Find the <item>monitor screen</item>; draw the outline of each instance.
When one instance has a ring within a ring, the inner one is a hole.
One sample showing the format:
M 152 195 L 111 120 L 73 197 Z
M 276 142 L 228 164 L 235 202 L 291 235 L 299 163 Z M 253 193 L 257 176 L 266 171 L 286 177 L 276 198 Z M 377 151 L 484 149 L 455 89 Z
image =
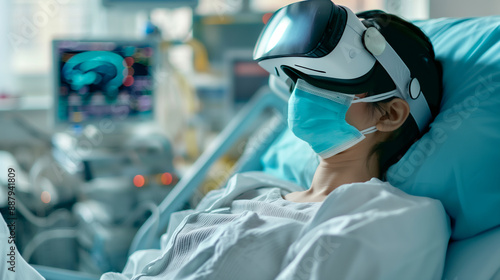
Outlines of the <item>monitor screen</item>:
M 55 90 L 55 115 L 56 123 L 91 123 L 104 118 L 108 118 L 119 121 L 136 120 L 153 120 L 154 66 L 156 51 L 156 43 L 146 41 L 93 41 L 59 40 L 54 42 Z
M 264 86 L 268 85 L 269 73 L 265 70 L 259 66 L 257 62 L 250 59 L 246 60 L 242 59 L 240 60 L 235 60 L 233 64 L 233 86 L 232 90 L 233 94 L 233 99 L 236 105 L 248 102 L 259 89 Z
M 230 80 L 229 85 L 229 92 L 231 96 L 233 104 L 237 109 L 249 101 L 257 92 L 261 88 L 268 85 L 269 73 L 257 64 L 259 63 L 252 59 L 252 49 L 235 49 L 227 51 L 224 55 L 224 59 L 228 75 Z
M 224 14 L 209 16 L 194 16 L 193 21 L 193 37 L 197 40 L 201 42 L 206 49 L 210 62 L 215 67 L 220 66 L 225 67 L 217 64 L 223 63 L 227 52 L 237 49 L 252 49 L 250 56 L 252 59 L 253 49 L 264 26 L 261 14 L 246 13 L 234 15 Z

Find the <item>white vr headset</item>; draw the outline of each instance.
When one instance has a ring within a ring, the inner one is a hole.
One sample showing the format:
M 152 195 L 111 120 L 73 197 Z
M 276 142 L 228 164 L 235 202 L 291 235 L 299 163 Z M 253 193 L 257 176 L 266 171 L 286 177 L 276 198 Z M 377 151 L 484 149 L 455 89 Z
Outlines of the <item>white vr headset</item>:
M 399 97 L 408 102 L 411 114 L 421 132 L 426 128 L 431 119 L 431 110 L 421 90 L 419 81 L 413 76 L 404 62 L 376 27 L 366 27 L 352 11 L 345 7 L 336 5 L 330 1 L 313 0 L 294 3 L 282 8 L 275 13 L 263 29 L 254 51 L 254 59 L 258 61 L 260 66 L 271 74 L 271 84 L 287 84 L 289 89 L 293 83 L 287 71 L 291 69 L 296 73 L 326 82 L 337 91 L 349 94 L 365 93 L 368 89 L 366 81 L 377 61 L 385 70 L 396 86 L 393 96 Z

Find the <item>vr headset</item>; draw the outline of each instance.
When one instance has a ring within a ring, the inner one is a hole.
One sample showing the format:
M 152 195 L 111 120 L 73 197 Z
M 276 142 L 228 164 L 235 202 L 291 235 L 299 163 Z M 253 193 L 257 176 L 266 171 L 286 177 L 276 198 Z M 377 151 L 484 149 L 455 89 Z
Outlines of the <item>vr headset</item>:
M 374 70 L 377 61 L 389 75 L 396 86 L 396 90 L 380 94 L 384 99 L 394 95 L 408 102 L 411 114 L 421 132 L 426 128 L 431 119 L 431 111 L 422 91 L 418 79 L 412 76 L 410 70 L 376 27 L 366 27 L 351 10 L 327 0 L 310 0 L 291 4 L 278 10 L 270 19 L 262 31 L 254 51 L 253 58 L 258 61 L 259 65 L 271 74 L 270 82 L 271 87 L 275 86 L 291 88 L 294 83 L 290 76 L 298 76 L 304 79 L 316 81 L 317 86 L 328 85 L 327 89 L 348 94 L 358 94 L 367 92 L 371 86 L 369 78 Z

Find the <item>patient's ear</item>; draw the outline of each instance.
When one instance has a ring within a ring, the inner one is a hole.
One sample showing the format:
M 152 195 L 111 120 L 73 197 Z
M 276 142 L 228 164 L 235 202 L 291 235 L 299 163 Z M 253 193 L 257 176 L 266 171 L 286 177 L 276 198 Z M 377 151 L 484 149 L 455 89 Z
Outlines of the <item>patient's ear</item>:
M 400 98 L 395 98 L 390 101 L 385 103 L 381 103 L 381 115 L 376 125 L 378 130 L 384 132 L 391 132 L 397 130 L 401 126 L 402 126 L 408 117 L 410 112 L 409 104 L 404 100 Z

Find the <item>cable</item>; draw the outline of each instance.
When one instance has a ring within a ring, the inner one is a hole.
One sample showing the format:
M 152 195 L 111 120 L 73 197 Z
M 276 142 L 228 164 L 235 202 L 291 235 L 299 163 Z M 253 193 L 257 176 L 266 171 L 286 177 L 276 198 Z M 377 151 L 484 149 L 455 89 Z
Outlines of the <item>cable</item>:
M 43 191 L 47 191 L 51 194 L 51 198 L 50 202 L 53 204 L 57 204 L 59 201 L 59 197 L 58 192 L 55 188 L 51 181 L 41 175 L 48 167 L 53 167 L 56 163 L 52 161 L 52 159 L 50 155 L 47 154 L 39 158 L 38 158 L 32 166 L 29 172 L 29 179 L 30 185 L 34 192 L 39 192 L 35 195 L 42 195 Z M 45 180 L 45 184 L 42 184 L 43 180 Z
M 54 163 L 51 162 L 51 157 L 46 154 L 36 160 L 30 169 L 29 174 L 29 181 L 31 185 L 31 187 L 35 188 L 38 187 L 38 190 L 40 194 L 42 193 L 43 189 L 37 185 L 37 179 L 47 166 L 49 166 Z
M 52 166 L 56 164 L 48 154 L 47 155 L 42 156 L 35 161 L 29 171 L 28 177 L 31 189 L 34 193 L 35 197 L 41 195 L 45 191 L 49 192 L 51 197 L 50 201 L 52 205 L 59 203 L 59 195 L 57 190 L 52 183 L 52 182 L 45 177 L 40 176 L 47 168 Z
M 31 223 L 39 227 L 48 227 L 54 225 L 57 221 L 65 219 L 71 219 L 72 216 L 69 210 L 61 208 L 57 210 L 52 213 L 47 217 L 39 217 L 33 214 L 20 200 L 16 200 L 16 209 Z
M 16 209 L 21 215 L 25 217 L 27 221 L 38 227 L 49 227 L 53 225 L 57 222 L 61 220 L 69 220 L 73 218 L 70 211 L 66 209 L 62 208 L 55 211 L 46 217 L 39 217 L 32 213 L 29 209 L 20 199 L 16 199 Z M 29 176 L 30 185 L 34 186 L 38 186 L 34 183 L 39 176 L 39 173 L 44 169 L 43 161 L 48 159 L 48 157 L 42 157 L 36 161 L 30 171 Z M 41 193 L 42 191 L 39 187 L 38 191 Z
M 22 255 L 27 263 L 29 263 L 30 258 L 38 247 L 45 242 L 52 239 L 67 238 L 77 238 L 78 231 L 74 229 L 55 229 L 53 230 L 49 230 L 41 232 L 34 236 L 34 238 L 28 243 L 23 251 Z

